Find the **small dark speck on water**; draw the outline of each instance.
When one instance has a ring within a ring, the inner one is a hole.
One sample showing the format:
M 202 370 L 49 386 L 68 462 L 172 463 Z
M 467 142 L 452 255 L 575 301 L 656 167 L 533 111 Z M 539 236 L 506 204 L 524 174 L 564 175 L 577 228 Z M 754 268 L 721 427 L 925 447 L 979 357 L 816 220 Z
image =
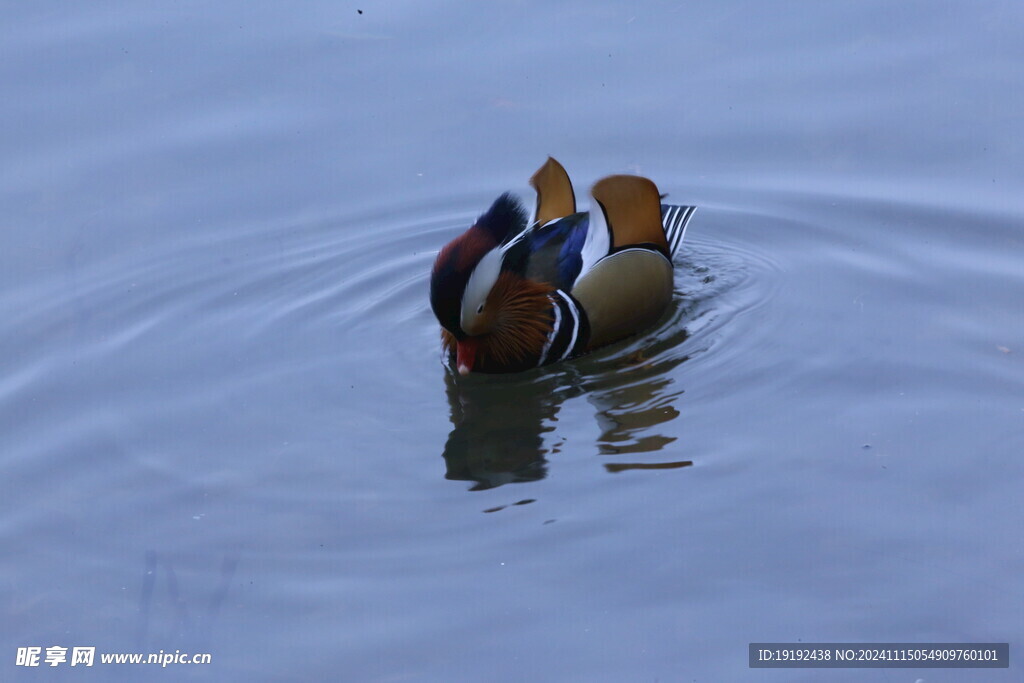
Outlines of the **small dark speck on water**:
M 482 510 L 485 513 L 491 513 L 499 511 L 505 509 L 510 506 L 503 505 L 498 506 Z M 517 502 L 510 504 L 514 506 L 524 505 L 536 502 L 536 499 L 524 499 Z
M 363 14 L 363 11 L 361 9 L 357 9 L 357 13 L 361 15 Z
M 871 449 L 871 445 L 869 444 L 864 444 L 862 447 L 863 450 L 867 450 Z

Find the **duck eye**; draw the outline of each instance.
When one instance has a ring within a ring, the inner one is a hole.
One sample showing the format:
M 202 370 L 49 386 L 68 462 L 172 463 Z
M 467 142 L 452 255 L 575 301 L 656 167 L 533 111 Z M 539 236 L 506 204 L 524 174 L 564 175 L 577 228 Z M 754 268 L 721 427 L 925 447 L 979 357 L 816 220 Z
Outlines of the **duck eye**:
M 484 307 L 484 303 L 480 303 L 477 308 L 476 311 L 477 315 L 478 314 L 482 313 Z

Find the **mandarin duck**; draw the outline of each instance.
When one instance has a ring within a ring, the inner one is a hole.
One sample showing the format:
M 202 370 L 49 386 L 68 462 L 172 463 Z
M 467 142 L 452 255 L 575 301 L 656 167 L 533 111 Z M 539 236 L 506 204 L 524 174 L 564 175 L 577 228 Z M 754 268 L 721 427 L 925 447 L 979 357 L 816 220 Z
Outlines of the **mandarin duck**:
M 617 174 L 600 180 L 591 189 L 590 212 L 577 212 L 573 188 L 564 167 L 551 157 L 529 180 L 538 197 L 530 220 L 520 202 L 508 193 L 501 195 L 473 225 L 440 250 L 432 269 L 429 303 L 440 324 L 444 350 L 460 374 L 515 372 L 571 358 L 643 331 L 658 321 L 668 307 L 673 291 L 673 258 L 695 207 L 661 204 L 662 196 L 651 179 Z

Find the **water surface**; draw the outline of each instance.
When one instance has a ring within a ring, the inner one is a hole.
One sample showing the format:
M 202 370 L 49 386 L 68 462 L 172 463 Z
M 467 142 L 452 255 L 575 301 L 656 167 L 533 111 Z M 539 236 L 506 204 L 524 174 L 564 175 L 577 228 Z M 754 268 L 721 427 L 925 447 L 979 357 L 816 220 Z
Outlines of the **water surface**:
M 861 3 L 848 7 L 750 3 L 345 5 L 255 6 L 250 3 L 93 3 L 79 8 L 44 2 L 9 7 L 0 32 L 0 159 L 0 647 L 5 681 L 43 676 L 13 665 L 17 647 L 95 645 L 100 652 L 210 651 L 214 663 L 168 674 L 185 680 L 822 680 L 821 672 L 747 670 L 749 641 L 1009 641 L 1014 654 L 1022 639 L 1024 378 L 1021 26 L 1018 3 Z M 438 330 L 427 303 L 427 275 L 436 252 L 505 189 L 531 200 L 525 180 L 549 153 L 565 163 L 581 195 L 601 175 L 633 171 L 651 176 L 673 201 L 700 205 L 676 264 L 676 301 L 656 329 L 578 360 L 512 377 L 453 379 L 440 363 Z M 1016 680 L 1011 671 L 828 671 L 829 681 Z M 139 680 L 138 668 L 102 666 L 63 674 L 77 680 Z

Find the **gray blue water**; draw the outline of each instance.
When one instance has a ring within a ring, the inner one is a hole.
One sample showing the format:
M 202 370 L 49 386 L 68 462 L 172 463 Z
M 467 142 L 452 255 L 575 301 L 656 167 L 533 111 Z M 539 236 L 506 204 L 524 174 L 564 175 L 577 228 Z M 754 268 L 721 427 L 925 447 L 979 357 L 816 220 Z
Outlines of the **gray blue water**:
M 0 36 L 0 680 L 148 680 L 158 674 L 142 665 L 16 666 L 18 647 L 95 646 L 98 652 L 207 652 L 211 665 L 172 665 L 167 680 L 542 681 L 1020 681 L 1020 664 L 1008 670 L 748 670 L 748 642 L 1008 642 L 1017 663 L 1024 640 L 1024 170 L 1024 6 L 1017 2 L 356 3 L 42 2 L 5 4 Z M 550 153 L 567 166 L 581 196 L 599 176 L 630 171 L 651 177 L 673 202 L 698 204 L 676 267 L 676 302 L 658 328 L 585 358 L 515 377 L 453 379 L 445 373 L 426 288 L 433 255 L 504 190 L 531 196 L 526 180 Z

